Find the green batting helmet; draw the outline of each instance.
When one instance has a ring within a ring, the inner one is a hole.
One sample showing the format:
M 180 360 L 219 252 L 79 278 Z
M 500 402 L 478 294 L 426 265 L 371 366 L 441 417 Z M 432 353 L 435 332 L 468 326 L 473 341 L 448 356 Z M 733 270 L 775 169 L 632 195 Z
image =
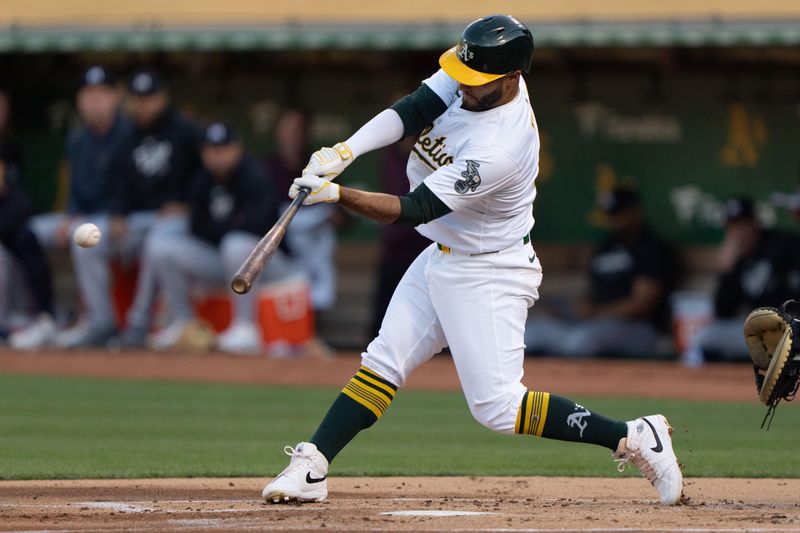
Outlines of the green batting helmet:
M 444 53 L 439 60 L 440 65 L 447 74 L 464 85 L 476 86 L 485 84 L 516 70 L 530 72 L 534 47 L 533 36 L 529 29 L 514 17 L 507 15 L 492 15 L 477 20 L 469 24 L 463 31 L 458 44 Z

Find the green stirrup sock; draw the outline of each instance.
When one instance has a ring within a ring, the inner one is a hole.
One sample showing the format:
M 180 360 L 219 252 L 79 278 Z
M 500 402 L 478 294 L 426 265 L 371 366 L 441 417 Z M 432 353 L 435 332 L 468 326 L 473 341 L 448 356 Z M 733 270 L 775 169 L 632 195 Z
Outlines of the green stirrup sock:
M 347 444 L 361 431 L 373 425 L 383 414 L 393 400 L 397 387 L 370 370 L 362 366 L 334 401 L 315 433 L 310 439 L 330 463 Z
M 616 451 L 620 440 L 627 436 L 627 426 L 625 422 L 612 419 L 596 412 L 592 412 L 571 400 L 545 392 L 527 391 L 523 397 L 517 417 L 515 432 L 519 434 L 529 434 L 556 440 L 593 443 Z

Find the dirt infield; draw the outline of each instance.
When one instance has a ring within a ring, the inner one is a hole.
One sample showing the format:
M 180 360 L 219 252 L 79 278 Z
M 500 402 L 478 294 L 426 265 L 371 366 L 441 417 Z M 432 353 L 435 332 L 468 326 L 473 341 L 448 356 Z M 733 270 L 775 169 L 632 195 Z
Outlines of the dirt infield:
M 226 479 L 31 481 L 0 482 L 0 531 L 296 531 L 300 530 L 371 531 L 450 531 L 557 532 L 573 530 L 608 531 L 800 531 L 800 480 L 762 479 L 687 479 L 687 502 L 671 509 L 656 504 L 655 490 L 640 478 L 330 478 L 330 500 L 319 504 L 280 506 L 264 504 L 258 498 L 264 479 Z M 332 360 L 281 360 L 214 355 L 126 354 L 43 352 L 29 355 L 0 350 L 0 372 L 260 384 L 339 386 L 350 378 L 358 365 L 358 354 L 342 355 Z M 526 385 L 569 395 L 605 395 L 739 401 L 754 401 L 751 370 L 745 365 L 717 365 L 690 370 L 673 363 L 531 359 L 526 361 Z M 450 358 L 439 356 L 416 371 L 407 388 L 435 390 L 458 390 L 458 380 Z
M 642 531 L 646 530 L 700 532 L 746 531 L 787 531 L 800 529 L 799 480 L 741 480 L 733 486 L 729 480 L 703 479 L 689 481 L 693 499 L 679 507 L 664 507 L 653 502 L 654 493 L 644 479 L 566 478 L 340 478 L 331 480 L 329 501 L 300 505 L 269 505 L 255 499 L 264 481 L 256 479 L 0 482 L 0 530 L 7 531 L 241 531 L 392 531 L 559 532 L 573 530 L 608 531 Z

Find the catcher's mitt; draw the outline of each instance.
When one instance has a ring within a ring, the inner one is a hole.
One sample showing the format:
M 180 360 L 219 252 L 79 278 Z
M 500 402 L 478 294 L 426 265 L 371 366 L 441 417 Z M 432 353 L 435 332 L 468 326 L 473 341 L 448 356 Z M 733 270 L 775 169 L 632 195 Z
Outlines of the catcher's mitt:
M 768 406 L 768 411 L 764 421 L 771 415 L 781 400 L 793 400 L 800 384 L 800 320 L 796 317 L 800 316 L 800 305 L 790 299 L 779 308 L 769 307 L 757 308 L 749 314 L 745 321 L 743 331 L 745 341 L 754 364 L 757 391 L 761 402 Z

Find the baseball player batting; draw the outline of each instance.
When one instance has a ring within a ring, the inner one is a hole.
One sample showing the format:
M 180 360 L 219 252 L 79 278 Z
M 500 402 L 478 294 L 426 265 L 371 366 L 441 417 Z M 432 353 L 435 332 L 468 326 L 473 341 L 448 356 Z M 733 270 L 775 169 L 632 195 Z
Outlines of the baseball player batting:
M 390 406 L 397 390 L 415 369 L 448 345 L 471 413 L 478 422 L 495 431 L 594 444 L 610 448 L 622 468 L 633 463 L 654 486 L 663 504 L 676 504 L 682 493 L 682 474 L 671 444 L 671 428 L 663 415 L 650 415 L 627 422 L 612 419 L 556 394 L 528 389 L 523 385 L 523 335 L 528 309 L 536 302 L 543 271 L 529 238 L 534 222 L 532 214 L 540 144 L 536 121 L 522 74 L 530 71 L 534 44 L 530 30 L 512 16 L 490 16 L 474 21 L 465 28 L 457 45 L 439 57 L 440 68 L 416 90 L 370 120 L 347 141 L 314 152 L 303 176 L 295 180 L 288 194 L 294 198 L 304 186 L 311 190 L 304 203 L 338 202 L 356 213 L 383 223 L 411 225 L 433 242 L 410 266 L 395 291 L 378 335 L 362 353 L 362 365 L 340 393 L 310 440 L 284 450 L 291 458 L 289 466 L 263 489 L 262 496 L 269 502 L 325 500 L 329 465 L 358 432 L 373 425 Z M 410 135 L 419 136 L 406 166 L 411 192 L 401 197 L 346 188 L 331 181 L 359 156 Z

